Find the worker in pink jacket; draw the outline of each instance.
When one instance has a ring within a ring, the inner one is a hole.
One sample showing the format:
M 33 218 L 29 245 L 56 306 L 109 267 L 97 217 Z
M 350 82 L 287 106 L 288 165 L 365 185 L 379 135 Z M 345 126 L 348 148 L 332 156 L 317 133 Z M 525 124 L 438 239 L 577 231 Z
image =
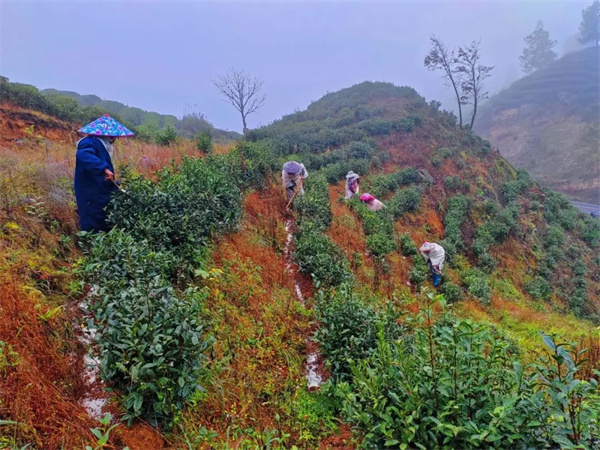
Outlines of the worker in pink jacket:
M 368 193 L 364 194 L 360 196 L 360 201 L 364 203 L 369 209 L 373 211 L 377 211 L 382 209 L 386 206 L 380 201 L 375 198 L 375 197 Z

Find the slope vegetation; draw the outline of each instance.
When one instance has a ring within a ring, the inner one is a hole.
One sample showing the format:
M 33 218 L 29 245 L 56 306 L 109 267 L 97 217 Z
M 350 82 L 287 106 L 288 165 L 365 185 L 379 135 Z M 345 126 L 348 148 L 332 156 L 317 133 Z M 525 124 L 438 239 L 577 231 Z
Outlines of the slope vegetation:
M 36 115 L 39 137 L 25 132 L 31 125 L 23 115 L 13 127 L 14 138 L 1 149 L 0 314 L 0 416 L 15 423 L 0 424 L 7 447 L 31 443 L 33 448 L 79 448 L 96 443 L 88 428 L 99 427 L 87 399 L 108 399 L 102 411 L 127 420 L 109 434 L 114 447 L 149 448 L 537 448 L 578 445 L 592 449 L 599 432 L 599 396 L 593 370 L 600 370 L 596 325 L 600 318 L 599 222 L 578 213 L 562 195 L 541 187 L 522 170 L 517 171 L 485 141 L 468 131 L 458 129 L 452 116 L 436 109 L 410 88 L 369 82 L 327 95 L 303 110 L 250 133 L 248 140 L 209 155 L 198 154 L 192 143 L 182 141 L 170 149 L 134 141 L 120 142 L 116 158 L 130 167 L 119 171 L 127 192 L 115 195 L 109 207 L 112 232 L 78 238 L 71 186 L 73 166 L 72 143 L 55 141 L 41 125 L 50 118 Z M 291 158 L 307 164 L 306 194 L 287 212 L 279 178 L 280 165 Z M 415 249 L 426 239 L 445 246 L 448 265 L 440 292 L 432 290 L 424 262 Z M 357 201 L 343 201 L 343 179 L 349 169 L 362 175 L 361 189 L 380 198 L 388 208 L 374 214 Z M 97 378 L 86 378 L 84 352 L 97 357 Z M 96 330 L 89 341 L 82 338 L 88 330 Z
M 207 133 L 217 142 L 227 142 L 241 137 L 238 133 L 217 129 L 202 114 L 192 113 L 185 115 L 180 119 L 174 116 L 145 111 L 139 108 L 130 107 L 116 101 L 104 100 L 95 95 L 81 95 L 75 92 L 50 89 L 39 91 L 35 86 L 14 82 L 10 82 L 8 78 L 0 76 L 0 103 L 9 103 L 15 106 L 44 113 L 58 119 L 73 123 L 81 126 L 106 113 L 110 114 L 136 132 L 138 136 L 150 141 L 170 126 L 181 136 L 191 138 L 202 132 Z
M 595 203 L 600 202 L 600 99 L 600 54 L 597 47 L 592 47 L 565 56 L 547 67 L 517 81 L 486 103 L 476 124 L 476 130 L 491 141 L 513 165 L 527 169 L 533 177 L 544 185 L 564 193 L 575 199 Z

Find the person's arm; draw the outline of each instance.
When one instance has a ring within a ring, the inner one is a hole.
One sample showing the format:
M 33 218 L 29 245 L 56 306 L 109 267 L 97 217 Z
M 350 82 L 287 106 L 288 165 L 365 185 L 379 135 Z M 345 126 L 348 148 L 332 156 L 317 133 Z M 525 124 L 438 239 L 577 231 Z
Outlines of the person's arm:
M 113 174 L 109 169 L 109 164 L 106 162 L 101 160 L 95 153 L 94 148 L 90 146 L 86 146 L 78 150 L 76 154 L 76 158 L 78 165 L 86 171 L 94 173 L 105 173 L 108 178 L 112 178 Z
M 304 179 L 308 177 L 308 173 L 304 165 L 302 163 L 302 169 L 300 173 L 301 178 Z

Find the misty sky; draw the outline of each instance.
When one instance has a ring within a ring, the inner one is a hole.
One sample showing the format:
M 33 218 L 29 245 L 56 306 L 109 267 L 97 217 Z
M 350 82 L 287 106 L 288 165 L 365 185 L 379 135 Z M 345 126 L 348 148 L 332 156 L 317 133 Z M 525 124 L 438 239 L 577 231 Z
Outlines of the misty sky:
M 429 47 L 429 36 L 434 32 L 452 47 L 481 37 L 484 63 L 497 66 L 488 85 L 490 91 L 498 90 L 520 76 L 518 59 L 523 47 L 523 39 L 541 19 L 552 38 L 558 40 L 557 50 L 560 55 L 566 39 L 577 33 L 582 10 L 592 2 L 559 1 L 495 2 L 488 1 L 406 2 L 254 2 L 48 1 L 0 1 L 1 30 L 0 43 L 0 73 L 14 81 L 32 84 L 41 89 L 50 87 L 95 95 L 147 110 L 181 116 L 190 104 L 218 127 L 241 131 L 241 121 L 237 112 L 220 98 L 210 80 L 234 65 L 264 79 L 267 102 L 259 112 L 249 118 L 249 127 L 268 123 L 297 109 L 303 109 L 326 93 L 367 80 L 385 81 L 412 86 L 429 100 L 436 99 L 451 107 L 452 94 L 445 89 L 437 73 L 428 72 L 422 64 Z

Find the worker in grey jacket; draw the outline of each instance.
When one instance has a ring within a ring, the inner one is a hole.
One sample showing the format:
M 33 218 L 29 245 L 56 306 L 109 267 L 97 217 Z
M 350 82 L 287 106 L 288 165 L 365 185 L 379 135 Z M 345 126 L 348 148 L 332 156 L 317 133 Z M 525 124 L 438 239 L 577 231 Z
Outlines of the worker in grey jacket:
M 283 165 L 282 176 L 283 186 L 286 191 L 287 200 L 289 203 L 298 187 L 298 195 L 304 195 L 304 191 L 302 185 L 303 180 L 309 176 L 304 165 L 295 161 L 288 161 Z

